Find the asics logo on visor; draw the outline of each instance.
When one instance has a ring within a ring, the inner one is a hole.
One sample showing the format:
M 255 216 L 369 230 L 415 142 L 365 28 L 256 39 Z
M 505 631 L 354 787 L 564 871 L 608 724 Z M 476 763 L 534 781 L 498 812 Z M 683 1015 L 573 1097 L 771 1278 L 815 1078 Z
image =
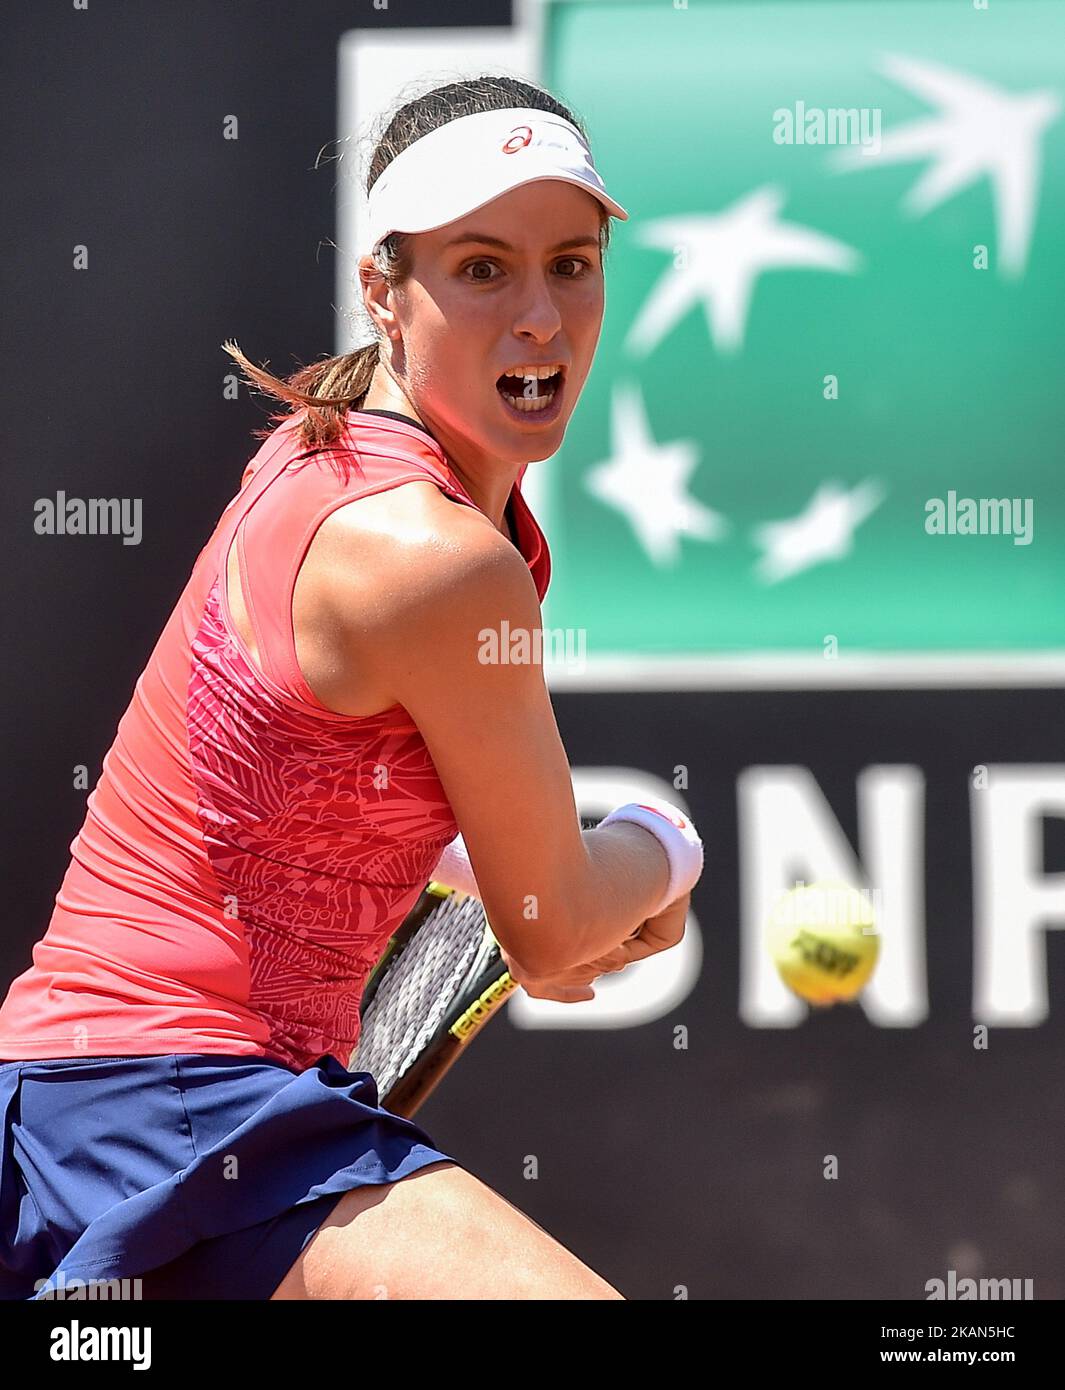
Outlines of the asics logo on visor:
M 502 152 L 509 154 L 516 152 L 530 143 L 532 138 L 532 129 L 528 126 L 520 126 L 515 128 L 509 137 L 502 145 Z

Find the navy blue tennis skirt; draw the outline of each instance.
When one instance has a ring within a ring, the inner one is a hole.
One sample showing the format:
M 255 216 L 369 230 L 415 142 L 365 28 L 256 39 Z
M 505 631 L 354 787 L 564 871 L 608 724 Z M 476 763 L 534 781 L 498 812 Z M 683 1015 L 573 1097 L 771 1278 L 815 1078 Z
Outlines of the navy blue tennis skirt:
M 300 1074 L 278 1061 L 246 1056 L 182 1055 L 29 1060 L 0 1062 L 0 1299 L 71 1298 L 70 1281 L 141 1280 L 134 1297 L 170 1299 L 268 1299 L 345 1190 L 396 1181 L 431 1163 L 456 1160 L 437 1149 L 421 1127 L 380 1108 L 376 1083 L 368 1072 L 349 1072 L 330 1054 Z

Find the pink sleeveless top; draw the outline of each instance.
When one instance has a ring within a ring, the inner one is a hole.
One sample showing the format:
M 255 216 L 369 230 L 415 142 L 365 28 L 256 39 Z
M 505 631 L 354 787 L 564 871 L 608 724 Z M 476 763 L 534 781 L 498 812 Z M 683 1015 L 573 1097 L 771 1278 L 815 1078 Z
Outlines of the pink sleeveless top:
M 275 430 L 247 466 L 241 490 L 226 507 L 149 659 L 107 754 L 46 932 L 33 950 L 33 965 L 13 982 L 0 1013 L 0 1059 L 211 1052 L 270 1057 L 301 1071 L 329 1052 L 346 1065 L 358 1037 L 360 999 L 366 977 L 458 828 L 424 741 L 402 704 L 365 718 L 331 713 L 312 694 L 297 664 L 291 614 L 296 575 L 317 528 L 333 510 L 353 500 L 409 481 L 429 479 L 457 503 L 474 506 L 435 440 L 416 425 L 368 413 L 350 413 L 342 436 L 328 448 L 306 449 L 297 440 L 302 411 Z M 516 537 L 542 600 L 551 573 L 547 542 L 520 492 L 520 475 L 509 500 Z M 265 675 L 259 672 L 233 626 L 226 601 L 225 560 L 235 533 L 244 595 Z

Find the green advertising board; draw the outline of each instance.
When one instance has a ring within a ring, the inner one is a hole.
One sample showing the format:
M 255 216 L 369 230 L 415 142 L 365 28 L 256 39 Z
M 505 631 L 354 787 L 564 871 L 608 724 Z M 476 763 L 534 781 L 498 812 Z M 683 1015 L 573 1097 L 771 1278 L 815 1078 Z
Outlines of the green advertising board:
M 686 660 L 708 670 L 729 657 L 870 659 L 996 656 L 1021 670 L 1024 655 L 1065 660 L 1065 5 L 1049 0 L 818 0 L 677 0 L 556 0 L 543 16 L 543 77 L 587 122 L 598 168 L 631 219 L 614 225 L 607 265 L 607 312 L 596 363 L 558 455 L 538 466 L 537 497 L 555 564 L 544 626 L 584 632 L 587 672 L 612 661 L 628 672 Z

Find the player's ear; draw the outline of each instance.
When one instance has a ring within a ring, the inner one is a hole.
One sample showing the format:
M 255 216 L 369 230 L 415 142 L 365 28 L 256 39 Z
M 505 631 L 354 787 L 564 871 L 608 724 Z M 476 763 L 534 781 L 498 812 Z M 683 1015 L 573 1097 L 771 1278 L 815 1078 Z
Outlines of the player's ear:
M 400 340 L 401 332 L 393 304 L 391 290 L 383 274 L 368 254 L 359 259 L 357 270 L 365 308 L 378 332 L 396 341 Z

